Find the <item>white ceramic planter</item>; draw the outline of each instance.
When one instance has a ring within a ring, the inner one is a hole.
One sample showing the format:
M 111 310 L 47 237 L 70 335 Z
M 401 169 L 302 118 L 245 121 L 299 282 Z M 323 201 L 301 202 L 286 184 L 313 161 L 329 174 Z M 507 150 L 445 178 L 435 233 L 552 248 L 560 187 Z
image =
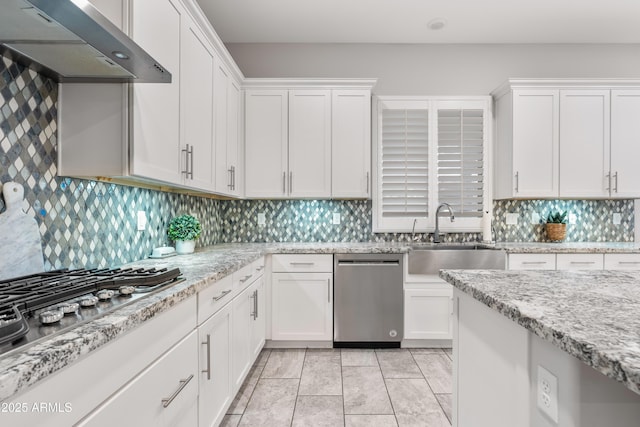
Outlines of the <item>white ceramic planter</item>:
M 177 254 L 186 254 L 193 253 L 195 248 L 195 240 L 177 240 L 175 241 L 176 245 L 176 250 Z

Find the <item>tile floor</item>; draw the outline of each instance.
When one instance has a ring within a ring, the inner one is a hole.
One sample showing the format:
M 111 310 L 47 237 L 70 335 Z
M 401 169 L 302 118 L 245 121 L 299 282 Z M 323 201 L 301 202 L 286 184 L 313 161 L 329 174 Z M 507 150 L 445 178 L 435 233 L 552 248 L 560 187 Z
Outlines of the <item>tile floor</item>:
M 221 426 L 228 427 L 307 427 L 332 427 L 336 426 L 357 427 L 417 426 L 438 427 L 451 425 L 452 361 L 451 349 L 392 349 L 388 350 L 332 349 L 265 349 L 257 360 L 227 413 Z

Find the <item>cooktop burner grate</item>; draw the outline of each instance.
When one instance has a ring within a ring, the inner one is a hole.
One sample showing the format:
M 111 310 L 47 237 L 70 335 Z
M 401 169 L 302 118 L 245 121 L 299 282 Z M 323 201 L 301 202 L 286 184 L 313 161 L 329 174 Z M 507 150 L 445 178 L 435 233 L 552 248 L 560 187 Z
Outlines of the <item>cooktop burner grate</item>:
M 40 310 L 49 309 L 54 305 L 98 292 L 105 289 L 117 291 L 123 286 L 133 286 L 136 293 L 148 292 L 162 288 L 169 284 L 177 282 L 181 273 L 178 268 L 170 269 L 165 268 L 159 269 L 127 268 L 125 269 L 94 269 L 60 270 L 41 273 L 0 281 L 0 346 L 7 347 L 3 344 L 20 342 L 29 333 L 30 327 L 34 327 L 33 319 Z M 123 296 L 116 292 L 112 300 L 101 302 L 100 309 L 86 309 L 75 315 L 77 322 L 89 320 L 131 301 L 131 295 Z M 65 316 L 64 325 L 74 324 L 74 317 Z M 42 328 L 36 323 L 36 327 L 50 331 L 52 327 Z M 10 351 L 0 347 L 0 353 Z

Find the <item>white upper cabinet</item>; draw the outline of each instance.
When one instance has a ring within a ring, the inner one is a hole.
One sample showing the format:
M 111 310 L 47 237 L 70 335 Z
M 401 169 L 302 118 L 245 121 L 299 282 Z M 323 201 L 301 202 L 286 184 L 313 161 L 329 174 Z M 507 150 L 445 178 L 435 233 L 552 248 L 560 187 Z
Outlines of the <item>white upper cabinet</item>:
M 610 131 L 609 90 L 561 90 L 560 95 L 560 186 L 559 197 L 601 198 L 609 196 L 609 163 Z
M 640 81 L 592 80 L 526 80 L 512 79 L 494 92 L 496 111 L 496 144 L 494 152 L 494 199 L 521 198 L 576 198 L 591 199 L 640 197 L 640 173 L 634 161 L 640 154 Z
M 289 92 L 289 183 L 289 197 L 294 198 L 331 198 L 331 90 L 294 90 Z
M 181 127 L 182 137 L 181 150 L 183 181 L 186 186 L 212 191 L 214 190 L 214 178 L 212 169 L 213 153 L 213 105 L 212 101 L 213 91 L 215 58 L 211 48 L 205 38 L 195 24 L 189 22 L 183 29 L 181 56 L 182 65 L 180 78 L 181 120 Z
M 134 84 L 132 104 L 132 153 L 130 171 L 132 175 L 178 184 L 182 182 L 182 171 L 180 163 L 180 129 L 179 125 L 180 111 L 180 42 L 183 32 L 182 28 L 183 22 L 181 17 L 185 12 L 176 0 L 137 0 L 132 3 L 132 39 L 164 66 L 172 75 L 172 83 Z
M 221 62 L 216 65 L 214 76 L 214 102 L 215 118 L 214 122 L 215 128 L 215 187 L 217 192 L 226 193 L 230 191 L 232 187 L 232 179 L 230 169 L 227 164 L 228 130 L 228 113 L 227 109 L 228 99 L 228 90 L 230 75 L 227 69 Z
M 611 90 L 611 165 L 610 169 L 611 177 L 611 196 L 615 198 L 635 198 L 640 197 L 640 168 L 637 161 L 640 157 L 640 90 Z
M 284 90 L 247 90 L 245 96 L 245 197 L 264 198 L 270 197 L 277 198 L 282 198 L 287 196 L 288 150 L 287 144 L 288 138 L 288 92 Z
M 245 147 L 245 195 L 249 198 L 368 198 L 370 193 L 371 135 L 371 88 L 376 81 L 370 80 L 346 81 L 331 80 L 327 81 L 312 80 L 246 79 L 245 84 Z
M 228 185 L 228 193 L 234 196 L 238 196 L 242 194 L 242 183 L 240 182 L 243 175 L 242 163 L 240 156 L 240 136 L 241 114 L 241 92 L 240 85 L 235 79 L 230 78 L 228 82 L 227 91 L 227 145 L 226 162 L 228 174 L 231 181 Z
M 332 126 L 331 145 L 331 168 L 332 196 L 336 198 L 369 198 L 371 193 L 371 94 L 369 90 L 332 90 L 331 119 Z
M 494 170 L 494 198 L 531 197 L 555 197 L 558 193 L 559 133 L 558 121 L 559 101 L 559 90 L 514 90 L 496 100 L 496 140 Z

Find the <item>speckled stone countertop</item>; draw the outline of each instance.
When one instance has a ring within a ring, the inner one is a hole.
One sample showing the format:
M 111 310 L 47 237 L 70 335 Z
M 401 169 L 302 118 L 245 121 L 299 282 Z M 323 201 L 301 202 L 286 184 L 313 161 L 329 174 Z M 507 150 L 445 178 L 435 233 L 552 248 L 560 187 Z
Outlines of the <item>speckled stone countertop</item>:
M 640 244 L 633 242 L 570 242 L 552 243 L 530 242 L 499 242 L 491 245 L 497 249 L 503 249 L 508 253 L 640 253 Z
M 0 356 L 0 402 L 35 384 L 49 375 L 81 359 L 90 353 L 193 295 L 214 282 L 236 271 L 267 253 L 403 253 L 409 251 L 409 247 L 403 244 L 375 243 L 271 243 L 269 244 L 224 244 L 198 250 L 194 254 L 178 256 L 161 259 L 148 259 L 125 265 L 127 266 L 179 268 L 186 280 L 161 291 L 140 299 L 111 313 L 88 322 L 60 335 L 54 335 L 43 340 Z
M 640 394 L 640 305 L 640 272 L 614 271 L 507 271 L 473 270 L 442 270 L 440 276 L 458 289 L 517 323 L 541 338 L 551 343 L 609 377 L 623 383 L 631 390 Z

